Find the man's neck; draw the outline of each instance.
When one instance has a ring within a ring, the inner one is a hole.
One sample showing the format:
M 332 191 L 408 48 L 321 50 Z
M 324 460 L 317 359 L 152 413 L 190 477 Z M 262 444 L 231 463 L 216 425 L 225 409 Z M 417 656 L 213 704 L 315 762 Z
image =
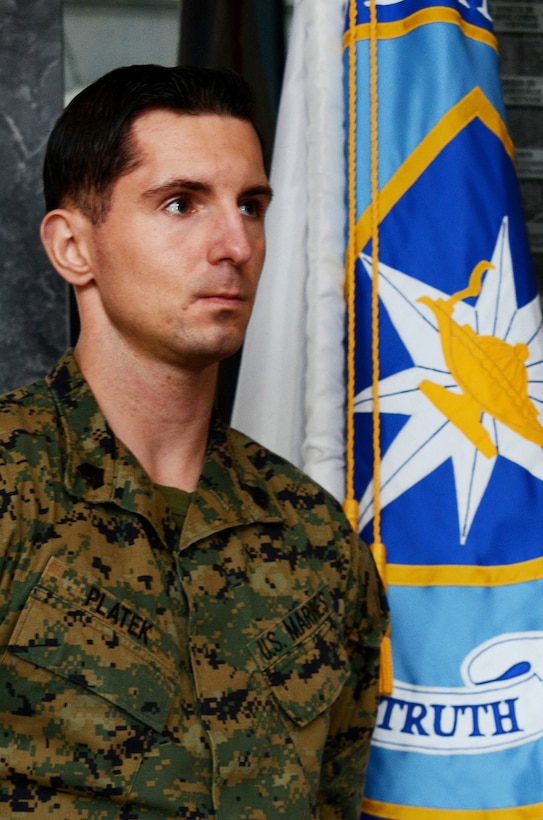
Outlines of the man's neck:
M 199 480 L 205 456 L 218 369 L 216 365 L 200 371 L 185 371 L 173 366 L 151 364 L 136 357 L 114 355 L 108 359 L 101 355 L 99 361 L 92 353 L 93 347 L 80 341 L 75 349 L 75 355 L 84 376 L 115 435 L 132 451 L 153 481 L 190 492 L 194 490 Z

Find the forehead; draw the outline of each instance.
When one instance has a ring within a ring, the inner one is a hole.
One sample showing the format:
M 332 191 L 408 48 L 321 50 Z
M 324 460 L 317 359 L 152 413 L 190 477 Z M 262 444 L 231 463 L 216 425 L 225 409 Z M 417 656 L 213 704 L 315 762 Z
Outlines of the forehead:
M 142 114 L 133 122 L 129 137 L 139 165 L 150 166 L 178 162 L 194 167 L 220 165 L 231 161 L 235 157 L 239 163 L 260 172 L 264 172 L 264 168 L 261 143 L 254 127 L 250 122 L 226 115 L 210 114 L 187 115 L 168 110 L 152 110 Z

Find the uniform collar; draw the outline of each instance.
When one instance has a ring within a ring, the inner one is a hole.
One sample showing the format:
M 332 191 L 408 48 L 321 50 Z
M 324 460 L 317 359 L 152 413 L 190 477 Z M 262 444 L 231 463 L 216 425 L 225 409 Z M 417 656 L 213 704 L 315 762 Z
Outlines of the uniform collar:
M 171 543 L 173 525 L 162 495 L 132 453 L 112 432 L 77 364 L 73 352 L 69 349 L 46 380 L 55 398 L 61 422 L 65 458 L 64 481 L 68 493 L 91 503 L 114 503 L 122 508 L 146 516 L 165 544 Z M 202 474 L 187 514 L 181 546 L 186 546 L 201 538 L 230 527 L 261 521 L 281 521 L 282 517 L 265 481 L 246 454 L 247 441 L 227 428 L 219 419 L 214 418 L 210 432 L 208 448 Z
M 181 546 L 187 546 L 199 538 L 231 527 L 258 522 L 282 522 L 283 518 L 274 496 L 270 493 L 264 477 L 249 457 L 247 448 L 255 447 L 254 443 L 229 428 L 219 419 L 214 417 L 211 427 L 207 453 L 199 483 L 188 511 L 182 535 Z

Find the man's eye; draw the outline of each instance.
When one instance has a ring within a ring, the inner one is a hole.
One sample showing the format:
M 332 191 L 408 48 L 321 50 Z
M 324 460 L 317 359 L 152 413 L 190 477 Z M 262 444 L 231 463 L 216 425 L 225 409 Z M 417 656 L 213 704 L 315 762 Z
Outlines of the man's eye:
M 189 200 L 184 198 L 179 198 L 169 203 L 166 207 L 165 210 L 171 213 L 184 215 L 189 213 L 191 209 L 191 204 Z
M 254 218 L 260 217 L 263 213 L 264 209 L 260 201 L 256 200 L 248 200 L 248 201 L 241 203 L 239 207 L 242 214 L 249 217 Z

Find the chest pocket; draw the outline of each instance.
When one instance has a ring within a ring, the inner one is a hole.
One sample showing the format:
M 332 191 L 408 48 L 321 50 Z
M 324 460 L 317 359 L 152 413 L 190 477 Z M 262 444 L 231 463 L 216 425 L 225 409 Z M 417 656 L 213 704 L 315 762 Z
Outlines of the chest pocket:
M 11 637 L 0 671 L 0 698 L 7 713 L 7 732 L 14 750 L 12 758 L 41 779 L 53 781 L 64 790 L 106 791 L 110 796 L 123 793 L 157 732 L 163 729 L 176 692 L 175 656 L 167 638 L 151 623 L 138 615 L 134 604 L 103 591 L 87 579 L 79 579 L 56 558 L 51 558 L 38 584 L 31 592 Z M 24 760 L 25 749 L 29 749 L 29 761 Z
M 322 588 L 306 602 L 292 611 L 288 616 L 261 635 L 248 647 L 264 675 L 279 706 L 298 727 L 304 727 L 329 708 L 338 697 L 350 674 L 350 664 L 337 627 L 330 594 L 326 588 Z

